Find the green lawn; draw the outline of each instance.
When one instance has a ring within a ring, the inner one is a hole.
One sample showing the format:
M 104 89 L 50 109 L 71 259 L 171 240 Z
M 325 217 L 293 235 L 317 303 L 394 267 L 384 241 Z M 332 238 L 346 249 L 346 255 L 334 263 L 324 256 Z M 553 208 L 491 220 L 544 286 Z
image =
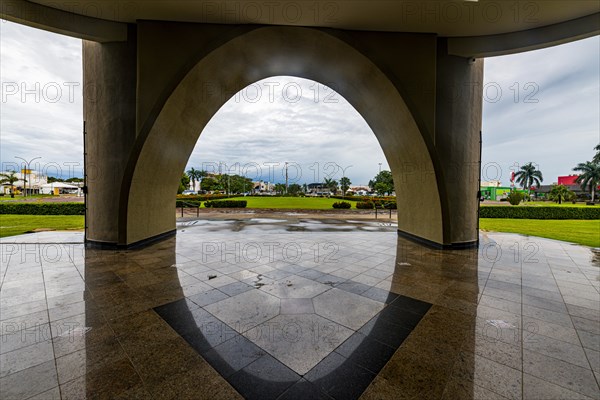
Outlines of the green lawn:
M 485 230 L 492 231 L 516 233 L 547 238 L 576 243 L 593 247 L 600 247 L 600 220 L 543 220 L 521 219 L 506 219 L 482 218 L 480 221 L 480 228 Z
M 16 194 L 14 198 L 9 195 L 10 194 L 5 194 L 4 196 L 0 196 L 0 201 L 5 202 L 19 202 L 27 200 L 27 201 L 31 201 L 35 198 L 35 201 L 43 201 L 44 199 L 54 197 L 51 195 L 32 195 L 25 197 L 21 195 L 17 195 Z
M 559 204 L 555 202 L 549 201 L 537 201 L 533 202 L 523 202 L 519 204 L 519 207 L 585 207 L 583 208 L 592 207 L 596 207 L 598 206 L 589 206 L 582 202 L 574 204 L 570 202 Z M 481 205 L 482 207 L 489 206 L 498 206 L 498 203 L 494 203 L 482 202 Z M 501 202 L 500 205 L 511 206 L 508 202 Z
M 246 200 L 248 208 L 267 208 L 290 209 L 323 209 L 334 210 L 332 207 L 333 203 L 343 201 L 338 199 L 311 197 L 270 197 L 264 196 L 258 197 L 248 196 L 234 198 L 231 200 Z M 356 203 L 348 201 L 353 205 L 353 209 L 355 209 L 354 204 Z
M 37 229 L 65 230 L 84 229 L 84 216 L 73 216 L 33 215 L 0 215 L 0 237 L 12 236 L 22 234 Z

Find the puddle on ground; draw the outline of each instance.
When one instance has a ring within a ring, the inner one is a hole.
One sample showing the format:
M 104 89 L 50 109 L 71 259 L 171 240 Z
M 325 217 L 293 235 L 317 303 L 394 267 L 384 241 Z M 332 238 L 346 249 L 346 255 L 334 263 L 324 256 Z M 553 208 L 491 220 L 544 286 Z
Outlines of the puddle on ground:
M 347 232 L 358 231 L 391 232 L 396 231 L 397 227 L 397 223 L 384 223 L 373 221 L 347 220 L 326 219 L 322 220 L 306 219 L 288 219 L 253 218 L 249 219 L 231 219 L 227 220 L 199 219 L 189 220 L 176 224 L 180 232 L 197 228 L 201 228 L 211 232 L 262 232 L 267 231 L 271 232 L 275 231 L 286 232 Z

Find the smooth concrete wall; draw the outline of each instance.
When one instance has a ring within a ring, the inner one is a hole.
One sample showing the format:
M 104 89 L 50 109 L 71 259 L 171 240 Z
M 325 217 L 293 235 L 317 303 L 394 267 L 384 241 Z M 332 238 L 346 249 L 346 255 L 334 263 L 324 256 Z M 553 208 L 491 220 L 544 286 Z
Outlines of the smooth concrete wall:
M 446 235 L 445 242 L 454 244 L 478 242 L 478 198 L 481 151 L 480 134 L 482 123 L 483 59 L 473 60 L 447 54 L 446 39 L 440 39 L 438 43 L 436 98 L 436 124 L 435 141 L 436 155 L 442 168 L 438 173 L 439 177 L 443 182 L 441 199 L 444 203 Z
M 152 124 L 139 122 L 150 129 L 146 132 L 142 128 L 135 147 L 140 153 L 131 155 L 130 165 L 134 167 L 128 180 L 126 231 L 125 244 L 132 243 L 173 230 L 175 226 L 174 202 L 180 176 L 203 128 L 229 97 L 250 84 L 266 77 L 278 75 L 291 75 L 330 84 L 357 109 L 374 131 L 383 149 L 395 179 L 398 196 L 399 229 L 435 243 L 444 243 L 443 223 L 437 179 L 429 148 L 409 108 L 393 83 L 385 73 L 361 52 L 328 33 L 316 29 L 285 27 L 263 27 L 243 34 L 219 46 L 199 60 L 167 99 L 156 115 Z M 429 71 L 435 70 L 435 55 L 422 68 Z M 140 59 L 148 60 L 148 54 L 140 54 Z M 155 57 L 160 57 L 162 53 L 153 49 Z M 393 51 L 401 53 L 403 48 L 396 47 Z M 138 85 L 138 93 L 146 90 Z M 436 51 L 429 49 L 431 55 Z
M 87 240 L 114 244 L 118 243 L 121 182 L 135 139 L 136 81 L 136 51 L 135 30 L 130 28 L 129 41 L 100 44 L 95 42 L 83 41 L 84 104 L 84 119 L 86 123 L 86 164 L 88 193 L 87 198 Z

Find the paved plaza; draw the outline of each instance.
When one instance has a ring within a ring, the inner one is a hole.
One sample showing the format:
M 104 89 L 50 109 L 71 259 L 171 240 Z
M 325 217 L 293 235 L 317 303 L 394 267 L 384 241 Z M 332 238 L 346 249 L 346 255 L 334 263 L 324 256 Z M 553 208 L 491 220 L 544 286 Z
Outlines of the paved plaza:
M 600 254 L 592 249 L 561 242 L 512 234 L 482 233 L 479 250 L 433 250 L 397 237 L 395 225 L 364 221 L 293 219 L 253 219 L 249 220 L 199 220 L 180 223 L 175 237 L 139 250 L 103 250 L 84 248 L 81 233 L 46 232 L 1 239 L 2 259 L 0 274 L 0 398 L 7 399 L 155 398 L 162 399 L 600 399 Z

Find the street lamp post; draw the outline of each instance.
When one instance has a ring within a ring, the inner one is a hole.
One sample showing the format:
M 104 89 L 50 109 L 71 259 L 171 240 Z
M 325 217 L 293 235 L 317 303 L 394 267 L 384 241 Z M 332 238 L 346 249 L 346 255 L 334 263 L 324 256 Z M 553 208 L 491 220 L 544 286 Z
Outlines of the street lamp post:
M 23 174 L 24 182 L 24 195 L 26 198 L 27 194 L 27 184 L 29 181 L 29 188 L 31 191 L 31 186 L 30 179 L 28 179 L 30 176 L 30 167 L 31 163 L 35 160 L 43 157 L 36 157 L 28 161 L 25 159 L 21 157 L 15 156 L 15 158 L 19 159 L 24 161 L 25 165 L 25 168 Z
M 285 192 L 287 196 L 288 193 L 288 162 L 285 162 L 285 188 L 286 186 Z
M 379 173 L 381 173 L 381 169 L 382 163 L 378 163 L 379 165 Z

